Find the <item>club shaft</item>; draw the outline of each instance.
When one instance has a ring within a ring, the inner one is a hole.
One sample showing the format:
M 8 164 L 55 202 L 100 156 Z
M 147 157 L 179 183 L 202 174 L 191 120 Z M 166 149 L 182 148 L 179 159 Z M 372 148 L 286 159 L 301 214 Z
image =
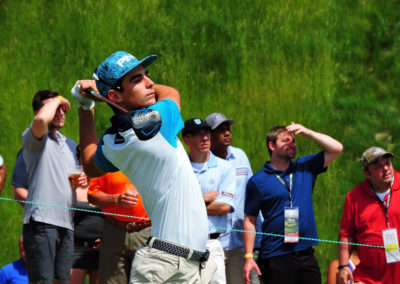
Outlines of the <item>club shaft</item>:
M 92 96 L 103 101 L 108 103 L 113 106 L 125 113 L 128 113 L 128 111 L 123 107 L 117 104 L 105 97 L 96 92 L 91 89 L 88 89 L 84 91 L 91 96 Z

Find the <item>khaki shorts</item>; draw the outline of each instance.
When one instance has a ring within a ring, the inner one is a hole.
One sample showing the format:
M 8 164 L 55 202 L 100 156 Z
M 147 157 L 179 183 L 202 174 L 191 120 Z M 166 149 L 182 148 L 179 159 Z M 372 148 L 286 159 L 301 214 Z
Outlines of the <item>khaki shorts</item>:
M 140 247 L 137 251 L 133 261 L 130 280 L 130 284 L 135 283 L 194 283 L 199 284 L 206 283 L 210 280 L 216 269 L 216 266 L 214 262 L 209 260 L 203 265 L 197 261 L 191 261 L 184 258 L 161 251 L 157 249 L 146 247 Z

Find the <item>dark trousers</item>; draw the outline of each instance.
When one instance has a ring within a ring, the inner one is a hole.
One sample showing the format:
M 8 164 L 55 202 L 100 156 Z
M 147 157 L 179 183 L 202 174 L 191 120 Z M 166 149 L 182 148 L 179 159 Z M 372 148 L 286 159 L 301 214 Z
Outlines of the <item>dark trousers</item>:
M 259 265 L 262 273 L 262 277 L 264 284 L 274 284 L 278 283 L 287 284 L 321 284 L 321 275 L 317 261 L 314 255 L 314 250 L 310 248 L 303 251 L 293 253 L 285 255 L 263 259 L 259 259 Z

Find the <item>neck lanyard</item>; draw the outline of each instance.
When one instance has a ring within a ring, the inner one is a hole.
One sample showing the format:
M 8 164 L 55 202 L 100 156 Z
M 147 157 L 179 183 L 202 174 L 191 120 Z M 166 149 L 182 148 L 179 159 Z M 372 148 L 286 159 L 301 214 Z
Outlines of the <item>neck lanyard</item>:
M 289 176 L 289 186 L 287 186 L 287 185 L 283 179 L 277 174 L 275 172 L 275 175 L 277 178 L 288 191 L 289 195 L 290 208 L 291 207 L 293 207 L 292 197 L 291 192 L 292 186 L 293 174 L 292 172 Z
M 385 210 L 385 215 L 388 229 L 390 228 L 389 224 L 389 220 L 388 211 L 390 203 L 391 197 L 391 191 L 392 193 L 391 187 L 390 187 L 387 200 L 385 201 L 380 199 L 376 194 L 375 190 L 373 188 L 372 183 L 370 186 L 371 191 L 376 195 L 376 197 L 380 203 L 384 206 Z

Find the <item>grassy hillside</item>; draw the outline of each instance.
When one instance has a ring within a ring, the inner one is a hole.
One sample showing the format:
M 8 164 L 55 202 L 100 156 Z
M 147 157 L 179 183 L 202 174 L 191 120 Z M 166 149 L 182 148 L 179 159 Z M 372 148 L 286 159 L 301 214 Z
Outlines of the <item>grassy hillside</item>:
M 232 128 L 235 146 L 241 147 L 248 155 L 254 172 L 260 169 L 268 156 L 265 146 L 265 133 L 273 126 L 294 121 L 337 138 L 345 147 L 342 155 L 317 182 L 314 197 L 319 235 L 321 239 L 336 240 L 345 193 L 363 179 L 358 160 L 365 148 L 378 144 L 397 153 L 399 145 L 399 119 L 397 115 L 400 67 L 399 62 L 399 1 L 313 1 L 307 0 L 285 1 L 236 0 L 146 1 L 78 1 L 74 0 L 56 1 L 20 1 L 2 0 L 0 4 L 1 23 L 0 28 L 0 84 L 2 88 L 0 140 L 0 154 L 4 157 L 9 173 L 2 197 L 12 197 L 11 175 L 17 153 L 21 145 L 21 134 L 32 120 L 31 98 L 38 89 L 55 89 L 70 99 L 69 90 L 77 79 L 90 77 L 94 69 L 103 59 L 116 50 L 127 50 L 140 58 L 150 54 L 157 54 L 160 58 L 148 69 L 155 82 L 173 86 L 180 91 L 182 99 L 182 113 L 185 120 L 195 116 L 204 117 L 212 112 L 221 112 L 237 122 Z M 0 262 L 1 266 L 17 258 L 17 237 L 21 230 L 22 209 L 16 203 L 0 200 L 0 213 L 3 217 L 0 228 L 1 241 Z M 321 243 L 316 250 L 324 276 L 329 261 L 337 257 L 336 245 Z M 67 116 L 67 124 L 62 133 L 78 141 L 78 128 L 77 112 L 74 107 Z M 111 112 L 107 106 L 98 104 L 96 108 L 97 127 L 99 134 L 106 129 Z M 319 147 L 312 141 L 298 137 L 298 155 L 319 151 Z

